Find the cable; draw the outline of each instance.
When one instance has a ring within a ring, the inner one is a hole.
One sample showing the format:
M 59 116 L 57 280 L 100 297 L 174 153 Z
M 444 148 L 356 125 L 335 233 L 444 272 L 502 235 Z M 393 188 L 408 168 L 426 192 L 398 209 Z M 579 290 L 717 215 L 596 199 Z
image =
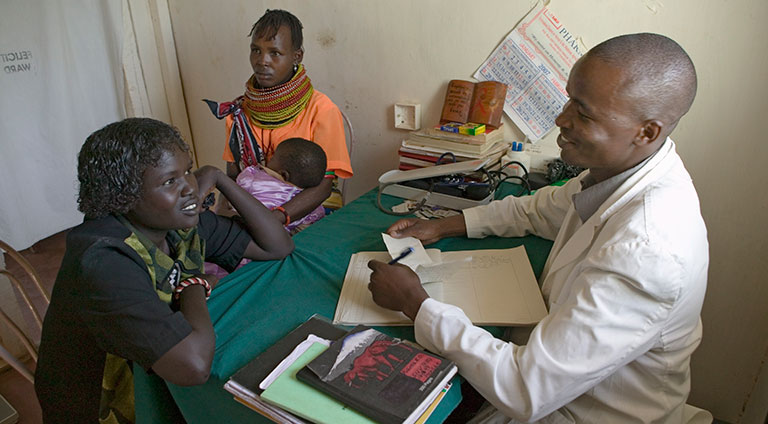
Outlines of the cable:
M 504 174 L 505 176 L 499 180 L 496 187 L 506 180 L 511 179 L 516 179 L 522 182 L 525 189 L 525 194 L 531 194 L 531 188 L 529 180 L 529 173 L 525 165 L 517 161 L 510 161 L 502 166 L 499 171 L 495 171 L 500 174 Z M 503 173 L 503 170 L 512 164 L 518 164 L 523 171 L 523 176 L 511 175 L 507 175 Z
M 547 164 L 547 179 L 549 183 L 553 183 L 562 180 L 577 177 L 585 168 L 567 164 L 560 159 L 556 159 Z
M 426 194 L 416 206 L 412 208 L 405 212 L 395 212 L 387 209 L 382 206 L 381 201 L 381 197 L 383 190 L 387 187 L 397 183 L 392 183 L 381 185 L 379 185 L 379 189 L 377 195 L 377 205 L 380 210 L 385 213 L 390 215 L 399 216 L 404 216 L 413 214 L 419 211 L 423 208 L 430 196 L 433 191 L 435 184 L 433 180 L 430 184 L 429 189 Z
M 515 179 L 520 181 L 522 186 L 524 187 L 524 191 L 515 195 L 516 197 L 522 194 L 527 194 L 527 195 L 531 194 L 531 189 L 530 184 L 527 178 L 522 177 L 518 176 L 506 176 L 505 178 L 500 181 L 501 182 L 505 181 L 509 179 Z
M 451 164 L 452 163 L 456 163 L 457 161 L 455 155 L 451 152 L 446 152 L 439 156 L 439 157 L 436 162 L 435 165 L 440 165 L 445 157 L 449 155 L 452 160 Z

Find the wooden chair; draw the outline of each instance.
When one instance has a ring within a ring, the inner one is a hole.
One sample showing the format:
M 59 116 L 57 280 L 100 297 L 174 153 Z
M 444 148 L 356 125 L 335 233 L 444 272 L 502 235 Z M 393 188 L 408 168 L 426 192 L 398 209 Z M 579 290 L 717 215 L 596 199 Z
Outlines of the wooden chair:
M 12 258 L 22 269 L 26 275 L 33 283 L 35 289 L 39 291 L 46 304 L 50 304 L 50 297 L 43 288 L 40 277 L 29 262 L 21 254 L 0 239 L 0 254 L 4 251 L 7 258 Z M 10 272 L 7 268 L 0 268 L 0 274 L 6 277 L 17 290 L 21 296 L 19 300 L 20 306 L 30 311 L 38 328 L 42 330 L 42 315 L 37 311 L 19 277 Z M 37 347 L 5 311 L 0 310 L 0 319 L 19 339 L 33 360 L 37 362 Z M 34 383 L 34 376 L 28 367 L 18 358 L 10 352 L 0 342 L 0 357 L 31 382 Z

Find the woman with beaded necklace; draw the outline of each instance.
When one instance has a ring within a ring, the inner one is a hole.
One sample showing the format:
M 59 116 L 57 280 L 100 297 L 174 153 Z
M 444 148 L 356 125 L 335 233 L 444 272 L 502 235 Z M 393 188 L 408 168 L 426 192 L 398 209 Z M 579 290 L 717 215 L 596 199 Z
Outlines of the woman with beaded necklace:
M 302 24 L 295 16 L 285 10 L 269 10 L 254 24 L 251 31 L 250 58 L 253 74 L 246 83 L 246 92 L 232 102 L 218 103 L 206 100 L 214 115 L 219 119 L 226 118 L 227 136 L 223 157 L 227 164 L 227 174 L 234 179 L 247 167 L 264 165 L 274 152 L 277 145 L 287 139 L 297 137 L 308 139 L 322 147 L 326 154 L 328 163 L 326 177 L 319 185 L 305 189 L 281 207 L 276 207 L 273 212 L 279 221 L 285 225 L 302 217 L 313 210 L 330 196 L 334 177 L 348 178 L 353 175 L 346 144 L 342 116 L 337 106 L 325 95 L 314 89 L 303 65 L 303 43 Z

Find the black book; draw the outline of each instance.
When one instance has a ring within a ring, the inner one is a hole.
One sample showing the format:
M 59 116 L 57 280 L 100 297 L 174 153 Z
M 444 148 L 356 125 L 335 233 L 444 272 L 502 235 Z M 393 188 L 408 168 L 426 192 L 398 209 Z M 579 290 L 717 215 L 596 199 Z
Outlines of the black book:
M 336 340 L 345 335 L 347 330 L 334 326 L 326 319 L 318 315 L 313 315 L 309 319 L 264 351 L 235 373 L 229 380 L 236 383 L 242 388 L 247 389 L 255 395 L 259 395 L 264 391 L 258 386 L 277 366 L 287 356 L 303 341 L 311 334 L 330 340 Z
M 329 348 L 297 373 L 298 379 L 328 394 L 373 419 L 384 424 L 407 423 L 415 422 L 456 372 L 457 368 L 453 362 L 424 350 L 407 341 L 391 337 L 364 325 L 359 325 L 342 338 L 333 342 Z

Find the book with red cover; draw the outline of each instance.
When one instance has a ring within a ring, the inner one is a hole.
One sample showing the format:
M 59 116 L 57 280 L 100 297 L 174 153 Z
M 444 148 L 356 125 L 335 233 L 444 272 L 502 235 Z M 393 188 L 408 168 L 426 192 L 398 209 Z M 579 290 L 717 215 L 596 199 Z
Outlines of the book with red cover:
M 504 83 L 493 81 L 474 82 L 462 80 L 451 80 L 448 85 L 441 115 L 440 122 L 445 123 L 451 122 L 484 124 L 493 128 L 500 127 L 507 87 Z
M 409 342 L 393 338 L 367 326 L 359 325 L 342 338 L 332 343 L 329 348 L 297 373 L 298 379 L 326 393 L 375 420 L 384 424 L 414 423 L 458 370 L 453 362 L 424 350 Z
M 432 164 L 436 163 L 440 156 L 435 156 L 422 154 L 418 154 L 399 150 L 398 155 L 402 157 L 406 157 L 423 161 L 427 161 L 432 163 Z M 448 157 L 444 159 L 443 163 L 451 163 L 452 159 Z

